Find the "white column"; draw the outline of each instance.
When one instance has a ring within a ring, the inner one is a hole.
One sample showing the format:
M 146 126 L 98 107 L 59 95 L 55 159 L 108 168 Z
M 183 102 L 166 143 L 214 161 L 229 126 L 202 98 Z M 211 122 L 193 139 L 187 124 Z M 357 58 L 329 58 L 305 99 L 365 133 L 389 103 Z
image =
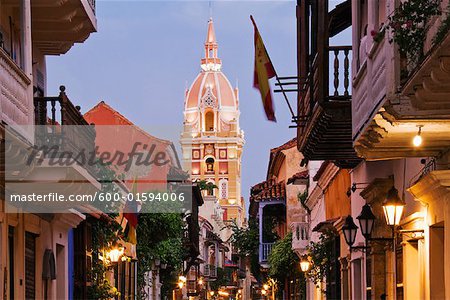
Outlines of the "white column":
M 33 126 L 34 122 L 34 109 L 33 92 L 32 57 L 32 50 L 31 25 L 31 0 L 21 0 L 20 10 L 21 26 L 22 30 L 21 31 L 21 59 L 24 72 L 30 79 L 32 82 L 27 88 L 27 105 L 29 109 L 28 116 L 28 124 Z M 34 141 L 34 133 L 29 131 L 29 136 L 28 138 L 32 141 Z
M 25 73 L 32 79 L 32 50 L 31 27 L 31 0 L 21 0 L 21 45 L 22 43 L 21 59 L 23 63 L 23 68 Z

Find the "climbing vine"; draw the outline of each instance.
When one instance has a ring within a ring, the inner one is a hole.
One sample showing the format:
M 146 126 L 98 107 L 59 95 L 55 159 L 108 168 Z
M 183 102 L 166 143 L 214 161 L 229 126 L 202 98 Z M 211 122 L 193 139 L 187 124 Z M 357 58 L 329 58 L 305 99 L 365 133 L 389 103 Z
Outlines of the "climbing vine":
M 106 277 L 108 267 L 103 259 L 102 261 L 99 256 L 104 257 L 104 253 L 110 249 L 114 245 L 119 241 L 118 233 L 121 229 L 120 225 L 114 220 L 115 215 L 111 215 L 100 219 L 94 219 L 90 222 L 92 226 L 92 268 L 89 275 L 92 280 L 92 284 L 87 289 L 88 299 L 97 299 L 106 300 L 120 295 L 116 288 L 112 285 Z
M 118 213 L 110 213 L 103 216 L 99 219 L 93 219 L 89 221 L 92 227 L 92 267 L 88 275 L 93 284 L 87 287 L 88 299 L 97 299 L 106 300 L 120 295 L 116 288 L 112 285 L 106 277 L 108 269 L 104 258 L 105 252 L 118 243 L 119 240 L 122 236 L 122 228 L 116 220 Z M 104 193 L 115 193 L 119 192 L 115 181 L 119 179 L 115 172 L 108 164 L 97 164 L 97 177 L 101 184 L 101 191 Z M 96 199 L 95 203 L 97 208 L 104 212 L 112 212 L 116 210 L 115 203 L 108 203 L 113 201 L 99 201 Z
M 319 241 L 315 242 L 311 242 L 307 248 L 307 252 L 311 262 L 311 267 L 306 274 L 307 277 L 313 281 L 315 285 L 319 288 L 321 283 L 325 281 L 327 275 L 330 271 L 332 267 L 332 262 L 330 258 L 333 257 L 333 246 L 336 236 L 335 230 L 330 229 L 321 233 L 319 237 Z
M 433 45 L 436 45 L 442 42 L 442 41 L 448 33 L 450 29 L 450 3 L 449 3 L 446 9 L 445 13 L 445 17 L 442 22 L 434 38 L 433 39 Z
M 183 260 L 183 247 L 182 240 L 184 229 L 184 225 L 182 215 L 177 213 L 153 213 L 146 211 L 140 213 L 139 223 L 137 230 L 137 256 L 139 261 L 138 268 L 138 299 L 146 299 L 146 295 L 144 289 L 145 283 L 145 274 L 151 271 L 152 267 L 152 262 L 156 259 L 161 260 L 161 265 L 165 265 L 166 269 L 160 269 L 160 277 L 162 284 L 161 291 L 163 295 L 168 295 L 170 290 L 176 286 L 177 277 L 181 272 L 181 263 Z
M 297 277 L 300 275 L 299 264 L 299 259 L 295 252 L 292 249 L 292 233 L 288 233 L 283 239 L 277 241 L 274 245 L 268 259 L 269 265 L 269 276 L 274 279 L 280 284 L 284 284 L 286 280 L 291 277 Z

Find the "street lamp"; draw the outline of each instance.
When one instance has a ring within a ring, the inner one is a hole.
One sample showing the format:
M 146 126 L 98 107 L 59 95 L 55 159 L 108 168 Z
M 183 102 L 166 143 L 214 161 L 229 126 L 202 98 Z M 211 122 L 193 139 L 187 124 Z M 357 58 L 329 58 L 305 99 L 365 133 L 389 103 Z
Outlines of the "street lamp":
M 398 190 L 393 186 L 388 192 L 387 196 L 382 205 L 384 212 L 386 220 L 387 225 L 392 226 L 398 226 L 401 218 L 404 207 L 406 205 L 404 201 L 400 198 L 398 194 Z
M 311 264 L 307 256 L 308 255 L 303 255 L 301 261 L 300 260 L 300 265 L 302 272 L 306 273 L 309 269 Z
M 372 211 L 370 206 L 367 204 L 365 204 L 362 209 L 362 210 L 360 214 L 357 218 L 358 219 L 361 230 L 362 235 L 366 238 L 364 239 L 369 239 L 371 235 L 373 230 L 374 224 L 376 218 Z
M 124 248 L 120 245 L 113 247 L 107 254 L 110 262 L 113 263 L 117 263 L 124 252 Z
M 343 232 L 346 243 L 351 247 L 352 247 L 355 241 L 356 237 L 357 230 L 358 228 L 354 222 L 352 217 L 350 216 L 351 215 L 347 216 L 344 224 L 342 227 Z

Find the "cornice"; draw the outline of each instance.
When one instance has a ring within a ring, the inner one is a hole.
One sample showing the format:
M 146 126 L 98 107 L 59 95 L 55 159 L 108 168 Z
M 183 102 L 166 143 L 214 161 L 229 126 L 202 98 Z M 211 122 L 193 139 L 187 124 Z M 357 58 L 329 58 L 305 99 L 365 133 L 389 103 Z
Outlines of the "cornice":
M 417 199 L 421 202 L 425 204 L 429 204 L 440 201 L 450 194 L 450 170 L 437 170 L 429 173 L 408 189 L 409 192 Z

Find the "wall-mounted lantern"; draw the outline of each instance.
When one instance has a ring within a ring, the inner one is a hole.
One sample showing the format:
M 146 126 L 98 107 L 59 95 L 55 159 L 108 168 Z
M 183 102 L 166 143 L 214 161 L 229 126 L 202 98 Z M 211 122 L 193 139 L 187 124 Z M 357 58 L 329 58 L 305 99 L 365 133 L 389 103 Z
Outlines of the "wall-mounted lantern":
M 302 272 L 306 273 L 310 268 L 311 267 L 311 263 L 307 255 L 303 255 L 300 261 L 300 265 Z
M 398 226 L 400 222 L 404 207 L 405 207 L 406 203 L 400 198 L 398 194 L 398 190 L 393 186 L 389 191 L 386 198 L 382 204 L 386 220 L 387 225 L 392 226 Z

